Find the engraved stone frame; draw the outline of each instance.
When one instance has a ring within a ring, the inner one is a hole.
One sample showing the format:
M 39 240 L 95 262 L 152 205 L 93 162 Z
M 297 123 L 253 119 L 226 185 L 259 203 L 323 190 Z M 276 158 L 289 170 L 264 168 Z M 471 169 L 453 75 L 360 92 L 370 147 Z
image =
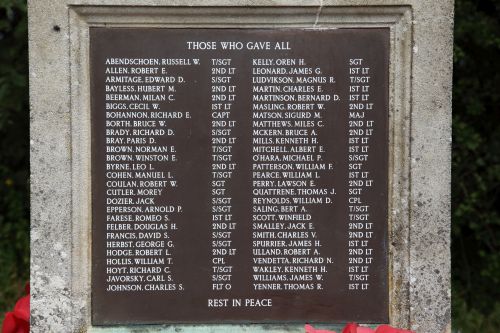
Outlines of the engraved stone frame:
M 392 5 L 354 6 L 352 1 L 346 6 L 321 5 L 311 4 L 299 6 L 283 2 L 283 6 L 267 5 L 265 1 L 254 1 L 251 8 L 245 1 L 233 6 L 229 2 L 214 8 L 197 1 L 189 7 L 176 5 L 176 1 L 166 1 L 160 5 L 153 1 L 99 1 L 108 5 L 96 5 L 97 1 L 67 1 L 31 0 L 30 5 L 30 66 L 32 121 L 31 129 L 32 185 L 32 332 L 132 332 L 137 329 L 146 332 L 303 332 L 303 324 L 257 325 L 159 325 L 124 327 L 92 327 L 90 322 L 91 286 L 91 163 L 89 55 L 89 27 L 227 28 L 288 28 L 317 29 L 390 27 L 389 106 L 389 186 L 388 229 L 390 325 L 432 332 L 430 324 L 440 322 L 439 332 L 445 332 L 449 319 L 449 294 L 439 294 L 427 311 L 447 311 L 433 314 L 425 312 L 423 295 L 431 296 L 432 282 L 426 276 L 437 267 L 443 267 L 437 275 L 445 277 L 439 287 L 440 291 L 449 287 L 447 261 L 428 257 L 429 253 L 447 253 L 449 244 L 447 234 L 449 190 L 447 186 L 449 165 L 435 167 L 437 162 L 449 163 L 449 146 L 442 148 L 441 159 L 435 160 L 430 152 L 429 164 L 413 175 L 414 165 L 424 149 L 412 141 L 415 134 L 423 136 L 416 141 L 432 138 L 448 146 L 449 127 L 448 84 L 450 68 L 445 66 L 443 77 L 438 78 L 446 95 L 425 97 L 420 70 L 430 59 L 415 60 L 414 7 L 389 0 Z M 438 184 L 444 184 L 441 206 L 428 208 L 439 212 L 413 210 L 416 202 L 430 202 L 424 197 L 439 198 L 439 193 L 425 194 L 421 182 L 432 182 L 439 178 Z M 417 110 L 412 103 L 420 99 L 423 118 L 432 116 L 431 104 L 445 110 L 432 129 L 440 134 L 423 134 L 426 122 L 412 117 Z M 440 235 L 436 246 L 431 252 L 426 252 L 422 236 L 435 231 Z M 52 35 L 41 37 L 41 27 L 33 27 L 44 20 L 61 26 L 61 35 L 43 26 Z M 436 226 L 419 226 L 423 229 L 415 231 L 415 225 L 426 219 L 436 220 Z M 415 89 L 412 79 L 420 79 Z M 435 37 L 446 41 L 449 35 Z M 427 180 L 412 180 L 417 176 Z M 449 17 L 444 22 L 450 26 Z

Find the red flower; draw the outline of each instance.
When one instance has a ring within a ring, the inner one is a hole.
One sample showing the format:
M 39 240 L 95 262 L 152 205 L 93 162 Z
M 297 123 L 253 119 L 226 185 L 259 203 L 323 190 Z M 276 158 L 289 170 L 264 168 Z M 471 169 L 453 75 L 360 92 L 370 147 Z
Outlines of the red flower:
M 416 333 L 413 331 L 400 329 L 394 328 L 388 325 L 381 325 L 376 329 L 375 333 Z
M 366 327 L 362 327 L 355 323 L 348 323 L 344 328 L 342 332 L 343 333 L 374 333 L 375 331 L 370 328 Z
M 30 306 L 30 298 L 29 294 L 24 296 L 18 300 L 12 312 L 7 312 L 2 326 L 2 333 L 29 333 Z M 25 289 L 28 294 L 29 292 L 29 285 L 28 283 Z

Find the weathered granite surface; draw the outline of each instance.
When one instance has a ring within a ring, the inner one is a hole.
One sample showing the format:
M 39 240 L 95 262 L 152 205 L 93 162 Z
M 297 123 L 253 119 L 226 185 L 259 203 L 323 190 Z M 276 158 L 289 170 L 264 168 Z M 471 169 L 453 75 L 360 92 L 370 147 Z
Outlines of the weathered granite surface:
M 118 328 L 93 328 L 90 324 L 90 168 L 89 164 L 90 142 L 88 79 L 88 26 L 150 26 L 165 27 L 242 26 L 323 28 L 345 26 L 391 26 L 391 164 L 390 268 L 391 324 L 411 328 L 420 333 L 450 332 L 450 183 L 452 48 L 453 0 L 325 0 L 321 1 L 259 0 L 163 0 L 29 0 L 29 14 L 31 137 L 31 254 L 32 332 L 303 332 L 303 325 L 269 326 L 262 325 L 178 326 L 165 326 Z

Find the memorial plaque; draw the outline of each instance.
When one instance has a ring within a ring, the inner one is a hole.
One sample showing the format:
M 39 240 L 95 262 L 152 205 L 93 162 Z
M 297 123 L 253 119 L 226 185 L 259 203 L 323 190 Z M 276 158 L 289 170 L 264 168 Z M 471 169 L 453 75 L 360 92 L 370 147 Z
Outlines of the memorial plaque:
M 389 28 L 308 30 L 296 29 L 186 29 L 90 28 L 92 148 L 92 324 L 167 323 L 380 322 L 388 322 L 387 230 L 388 190 L 388 100 Z

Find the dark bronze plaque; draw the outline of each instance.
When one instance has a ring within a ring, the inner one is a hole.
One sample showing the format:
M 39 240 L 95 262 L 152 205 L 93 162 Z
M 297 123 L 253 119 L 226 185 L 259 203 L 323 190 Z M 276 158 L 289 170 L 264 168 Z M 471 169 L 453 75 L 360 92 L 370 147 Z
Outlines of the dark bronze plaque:
M 388 161 L 388 75 L 389 29 L 343 29 L 323 30 L 273 29 L 146 29 L 90 28 L 92 123 L 92 315 L 94 324 L 154 323 L 379 322 L 388 321 L 387 252 Z

